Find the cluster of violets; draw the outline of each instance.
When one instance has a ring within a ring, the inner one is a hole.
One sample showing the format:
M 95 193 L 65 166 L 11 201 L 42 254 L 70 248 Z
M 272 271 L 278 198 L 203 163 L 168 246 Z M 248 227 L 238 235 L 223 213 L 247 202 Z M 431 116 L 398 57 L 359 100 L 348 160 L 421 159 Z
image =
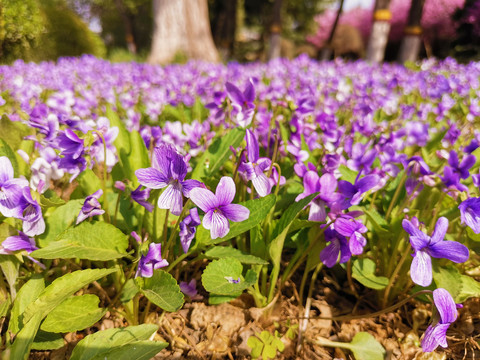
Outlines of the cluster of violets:
M 225 66 L 194 62 L 162 68 L 143 64 L 112 64 L 89 56 L 61 59 L 56 63 L 29 64 L 19 61 L 11 66 L 0 66 L 0 107 L 12 121 L 23 122 L 37 131 L 27 139 L 35 141 L 35 151 L 30 154 L 20 150 L 19 154 L 31 168 L 31 179 L 15 178 L 9 158 L 0 157 L 0 214 L 22 220 L 22 231 L 2 242 L 2 253 L 36 249 L 34 237 L 46 230 L 41 208 L 34 198 L 64 179 L 73 182 L 85 169 L 100 165 L 110 172 L 119 159 L 114 143 L 119 131 L 105 116 L 106 105 L 116 110 L 128 129 L 139 131 L 151 156 L 151 167 L 137 169 L 135 174 L 141 186 L 129 189 L 131 183 L 117 182 L 115 188 L 128 192 L 132 200 L 151 212 L 156 205 L 179 217 L 179 236 L 182 249 L 187 254 L 199 224 L 209 231 L 213 240 L 229 233 L 230 222 L 240 222 L 249 218 L 249 209 L 233 202 L 237 191 L 233 176 L 221 176 L 214 192 L 197 179 L 187 179 L 191 160 L 206 150 L 217 132 L 225 132 L 237 127 L 246 128 L 244 147 L 232 149 L 232 156 L 239 159 L 236 171 L 252 197 L 263 197 L 294 184 L 300 189 L 296 201 L 317 193 L 308 206 L 308 220 L 317 222 L 323 231 L 326 244 L 319 257 L 327 267 L 346 262 L 353 256 L 364 253 L 369 231 L 360 206 L 365 199 L 381 192 L 387 183 L 404 171 L 406 196 L 412 200 L 426 187 L 435 187 L 459 203 L 458 212 L 462 224 L 480 234 L 480 198 L 476 197 L 480 183 L 476 154 L 480 144 L 480 132 L 473 126 L 480 118 L 480 63 L 461 65 L 450 59 L 441 62 L 425 61 L 415 70 L 392 64 L 373 66 L 363 62 L 345 63 L 341 61 L 320 63 L 301 56 L 293 61 L 275 60 L 267 64 L 231 65 Z M 426 287 L 432 283 L 432 257 L 463 263 L 469 259 L 469 249 L 459 242 L 444 240 L 450 224 L 446 217 L 438 217 L 432 236 L 425 235 L 421 221 L 430 222 L 430 218 L 418 219 L 405 208 L 402 224 L 413 250 L 410 273 L 413 283 Z M 437 319 L 427 330 L 422 343 L 424 351 L 432 351 L 439 345 L 446 348 L 446 330 L 457 317 L 455 301 L 445 289 L 433 290 L 433 300 L 438 313 Z M 169 265 L 161 253 L 161 244 L 151 242 L 140 257 L 136 276 L 150 277 L 154 270 Z M 174 118 L 158 121 L 167 107 L 192 107 L 197 100 L 209 111 L 206 118 L 184 122 Z M 76 224 L 104 213 L 100 200 L 104 191 L 99 190 L 85 199 Z M 434 160 L 425 157 L 421 150 L 442 134 Z M 288 180 L 278 171 L 285 159 L 292 165 L 293 174 Z M 342 179 L 341 167 L 356 173 L 356 179 L 349 181 Z M 155 189 L 162 189 L 154 205 L 150 193 Z M 195 295 L 193 282 L 182 286 Z M 186 198 L 195 205 L 185 212 Z M 138 234 L 131 234 L 141 244 L 146 242 Z M 287 129 L 288 137 L 283 137 L 281 129 Z

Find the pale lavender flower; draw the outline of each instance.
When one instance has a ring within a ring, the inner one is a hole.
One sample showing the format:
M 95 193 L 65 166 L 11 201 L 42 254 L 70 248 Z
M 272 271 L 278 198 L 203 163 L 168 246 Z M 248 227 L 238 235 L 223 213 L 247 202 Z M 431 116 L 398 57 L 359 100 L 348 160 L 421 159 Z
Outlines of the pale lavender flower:
M 154 270 L 162 268 L 168 266 L 169 264 L 167 260 L 162 258 L 161 253 L 161 244 L 151 243 L 149 247 L 148 253 L 146 255 L 142 255 L 138 265 L 138 268 L 135 277 L 141 276 L 142 277 L 152 277 Z
M 28 254 L 39 248 L 36 246 L 34 238 L 28 236 L 20 230 L 18 235 L 8 237 L 1 243 L 0 254 L 11 254 L 16 251 L 25 250 Z
M 242 162 L 238 170 L 243 174 L 247 181 L 251 180 L 254 187 L 260 197 L 263 197 L 267 195 L 271 192 L 271 185 L 268 178 L 264 172 L 270 168 L 271 164 L 271 159 L 264 157 L 260 158 L 259 153 L 259 145 L 256 137 L 248 128 L 246 131 L 246 135 L 248 162 Z
M 418 229 L 418 226 L 406 219 L 402 220 L 402 225 L 405 230 L 410 236 L 410 241 L 411 245 L 414 250 L 413 259 L 410 270 L 412 281 L 417 284 L 425 287 L 430 285 L 432 281 L 432 272 L 431 257 L 438 258 L 445 258 L 457 263 L 465 262 L 469 256 L 469 251 L 467 247 L 455 241 L 443 241 L 448 228 L 448 219 L 444 217 L 440 217 L 437 221 L 434 232 L 431 237 Z
M 192 299 L 196 297 L 198 293 L 196 286 L 196 281 L 197 280 L 193 279 L 189 282 L 188 283 L 183 281 L 179 283 L 180 289 L 184 294 L 188 296 Z
M 13 167 L 8 157 L 4 156 L 0 156 L 0 213 L 6 217 L 11 217 L 22 218 L 22 213 L 23 211 L 21 201 L 23 197 L 23 188 L 28 187 L 28 180 L 22 179 L 14 178 L 14 172 Z
M 348 261 L 352 255 L 348 243 L 348 239 L 344 236 L 337 232 L 332 226 L 326 229 L 324 233 L 325 241 L 330 243 L 321 251 L 320 256 L 320 260 L 328 267 L 332 267 L 336 264 L 340 254 L 340 263 L 344 263 Z
M 148 200 L 150 193 L 151 190 L 147 188 L 148 189 L 141 190 L 141 186 L 138 186 L 136 189 L 131 192 L 131 198 L 146 209 L 147 211 L 152 212 L 153 208 L 153 206 Z
M 442 288 L 439 288 L 433 291 L 433 296 L 434 304 L 437 310 L 439 318 L 434 324 L 428 327 L 421 342 L 421 345 L 424 352 L 433 352 L 439 345 L 444 348 L 448 347 L 446 336 L 447 328 L 458 318 L 457 307 L 454 300 L 448 291 Z
M 470 198 L 460 203 L 459 207 L 461 218 L 461 224 L 465 224 L 471 228 L 475 234 L 480 234 L 480 198 Z
M 23 216 L 22 218 L 23 222 L 23 232 L 29 236 L 33 236 L 42 234 L 45 230 L 45 224 L 42 213 L 41 208 L 37 201 L 33 200 L 29 188 L 25 187 L 22 192 L 23 196 L 21 200 L 21 205 Z
M 311 194 L 319 192 L 319 195 L 312 200 L 310 204 L 310 210 L 308 220 L 313 221 L 317 221 L 324 222 L 327 216 L 326 206 L 340 199 L 340 194 L 336 193 L 337 181 L 334 176 L 328 173 L 324 174 L 320 177 L 318 175 L 316 171 L 308 170 L 303 177 L 304 192 L 298 195 L 295 200 L 297 202 Z
M 192 179 L 188 180 L 184 180 L 187 173 L 187 165 L 184 159 L 175 149 L 172 145 L 163 144 L 154 149 L 152 164 L 151 168 L 138 169 L 135 173 L 140 183 L 147 188 L 156 189 L 165 188 L 160 196 L 158 200 L 158 207 L 164 209 L 169 209 L 171 213 L 178 216 L 181 212 L 183 207 L 183 200 L 182 193 L 188 198 L 191 189 L 200 186 L 200 182 Z
M 103 191 L 100 189 L 93 194 L 86 197 L 85 201 L 79 214 L 76 222 L 77 225 L 89 217 L 92 217 L 97 215 L 101 215 L 105 213 L 105 211 L 101 209 L 101 205 L 99 202 L 100 197 L 103 195 Z
M 214 195 L 210 190 L 199 187 L 194 188 L 190 192 L 190 197 L 193 202 L 205 212 L 202 223 L 204 228 L 211 231 L 211 238 L 215 239 L 219 237 L 223 237 L 228 234 L 230 228 L 229 221 L 240 222 L 246 220 L 249 216 L 250 212 L 248 208 L 238 204 L 231 204 L 234 198 L 236 191 L 233 179 L 229 177 L 222 177 Z
M 350 252 L 354 255 L 358 255 L 363 252 L 363 248 L 366 244 L 366 238 L 361 234 L 367 232 L 367 228 L 360 221 L 356 220 L 351 216 L 347 215 L 341 215 L 335 219 L 334 228 L 339 234 L 349 238 L 348 244 Z
M 233 114 L 235 117 L 236 122 L 239 126 L 244 127 L 248 126 L 251 122 L 253 118 L 255 106 L 254 102 L 255 100 L 255 90 L 252 79 L 250 79 L 244 91 L 242 92 L 234 85 L 228 82 L 225 84 L 226 88 L 227 94 L 231 101 L 234 109 Z
M 201 222 L 199 217 L 197 208 L 192 208 L 188 216 L 187 216 L 181 221 L 179 225 L 180 229 L 179 234 L 181 243 L 184 253 L 187 253 L 193 239 L 195 235 L 197 227 Z

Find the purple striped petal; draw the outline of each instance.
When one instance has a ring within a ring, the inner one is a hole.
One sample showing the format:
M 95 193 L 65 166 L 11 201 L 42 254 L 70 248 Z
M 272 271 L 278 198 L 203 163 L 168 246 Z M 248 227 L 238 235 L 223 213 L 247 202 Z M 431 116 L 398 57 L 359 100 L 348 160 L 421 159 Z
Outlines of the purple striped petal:
M 321 251 L 320 256 L 320 260 L 321 260 L 323 264 L 330 268 L 334 266 L 337 262 L 340 251 L 340 243 L 338 239 L 333 239 L 329 245 L 328 245 Z
M 304 189 L 304 193 L 307 195 L 320 191 L 320 186 L 319 179 L 320 179 L 318 175 L 315 171 L 307 171 L 303 179 Z
M 262 174 L 259 175 L 252 178 L 252 185 L 253 183 L 255 189 L 260 197 L 264 197 L 271 193 L 271 185 L 266 175 L 262 173 Z
M 172 214 L 179 216 L 181 213 L 183 206 L 183 197 L 180 184 L 176 183 L 177 184 L 172 184 L 168 186 L 163 191 L 158 200 L 158 207 L 162 209 L 169 209 Z
M 321 222 L 325 221 L 327 215 L 325 206 L 325 202 L 319 199 L 314 199 L 311 203 L 308 220 L 311 221 L 316 221 Z
M 245 220 L 249 218 L 250 213 L 249 209 L 242 205 L 236 204 L 227 204 L 229 205 L 221 206 L 220 209 L 225 216 L 227 218 L 234 222 L 240 222 Z
M 191 190 L 189 195 L 191 200 L 206 213 L 215 209 L 218 205 L 217 197 L 209 190 L 200 187 L 196 187 Z
M 427 235 L 426 234 L 419 230 L 418 227 L 413 224 L 413 223 L 406 219 L 405 218 L 402 222 L 402 226 L 407 233 L 412 236 L 415 236 L 419 238 L 423 238 Z
M 4 156 L 0 156 L 0 184 L 2 184 L 8 181 L 9 180 L 14 178 L 14 171 L 11 162 L 8 157 Z
M 253 163 L 256 163 L 259 157 L 259 147 L 257 139 L 249 129 L 246 130 L 246 134 L 247 150 L 248 160 Z
M 434 244 L 443 240 L 446 234 L 448 227 L 449 223 L 447 218 L 443 217 L 440 217 L 437 221 L 434 232 L 433 233 L 431 237 L 431 244 Z
M 255 101 L 255 90 L 252 79 L 249 79 L 249 80 L 243 94 L 244 95 L 244 99 L 248 102 L 251 103 Z
M 235 103 L 239 105 L 243 105 L 244 101 L 245 101 L 243 93 L 239 90 L 236 86 L 229 82 L 228 81 L 225 85 L 227 93 L 231 100 Z
M 441 241 L 429 246 L 427 251 L 432 257 L 437 258 L 444 258 L 452 261 L 456 263 L 462 263 L 468 260 L 469 256 L 469 249 L 464 245 L 455 241 Z
M 150 167 L 150 168 L 139 169 L 135 171 L 135 175 L 136 175 L 138 179 L 140 184 L 148 188 L 155 189 L 165 188 L 168 184 L 168 178 L 158 170 L 154 168 Z
M 433 295 L 434 303 L 438 311 L 441 318 L 441 323 L 445 324 L 446 323 L 450 323 L 454 322 L 457 318 L 458 314 L 456 305 L 454 300 L 450 293 L 446 290 L 442 288 L 439 288 L 433 291 Z
M 219 212 L 212 212 L 211 230 L 211 238 L 214 239 L 223 237 L 228 234 L 229 230 L 229 224 L 228 220 L 224 215 Z
M 446 338 L 446 332 L 450 324 L 438 324 L 434 326 L 430 325 L 425 332 L 424 337 L 421 342 L 423 352 L 431 352 L 435 350 L 439 345 L 447 349 L 448 345 Z
M 190 180 L 186 180 L 181 183 L 183 191 L 184 196 L 188 198 L 189 198 L 190 194 L 190 192 L 193 188 L 200 187 L 202 183 L 200 181 L 192 179 L 188 179 Z
M 417 251 L 414 256 L 411 266 L 410 270 L 410 274 L 413 282 L 421 286 L 426 287 L 430 285 L 432 281 L 432 271 L 431 258 L 426 252 L 422 251 Z
M 344 236 L 350 237 L 356 230 L 356 224 L 353 222 L 341 217 L 340 217 L 335 220 L 334 227 L 334 229 L 340 234 Z
M 230 204 L 233 200 L 235 196 L 236 191 L 235 184 L 232 178 L 224 176 L 220 180 L 217 186 L 215 194 L 218 202 L 218 206 L 226 205 Z

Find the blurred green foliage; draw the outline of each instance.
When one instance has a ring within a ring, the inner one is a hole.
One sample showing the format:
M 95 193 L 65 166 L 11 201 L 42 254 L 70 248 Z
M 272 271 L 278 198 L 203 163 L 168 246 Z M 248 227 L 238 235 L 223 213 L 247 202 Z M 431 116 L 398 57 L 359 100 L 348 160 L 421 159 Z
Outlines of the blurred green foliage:
M 87 53 L 103 57 L 107 51 L 101 38 L 90 30 L 77 14 L 68 8 L 64 0 L 3 0 L 0 4 L 0 62 L 9 63 L 17 59 L 22 59 L 26 61 L 54 60 L 61 56 L 76 56 Z

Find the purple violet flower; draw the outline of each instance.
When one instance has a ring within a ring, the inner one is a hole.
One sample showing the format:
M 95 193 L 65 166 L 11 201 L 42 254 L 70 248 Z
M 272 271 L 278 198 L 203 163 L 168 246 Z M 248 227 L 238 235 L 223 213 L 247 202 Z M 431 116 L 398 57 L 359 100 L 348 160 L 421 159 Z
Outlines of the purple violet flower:
M 191 190 L 196 187 L 200 186 L 200 182 L 192 179 L 188 180 L 184 180 L 187 173 L 187 165 L 184 159 L 175 149 L 172 145 L 163 144 L 154 149 L 152 164 L 151 168 L 138 169 L 135 173 L 140 183 L 144 186 L 151 189 L 156 189 L 165 188 L 158 199 L 158 207 L 164 209 L 169 209 L 173 215 L 180 215 L 183 207 L 183 199 L 182 194 L 188 197 Z
M 430 285 L 432 281 L 432 272 L 431 257 L 438 258 L 445 258 L 456 263 L 461 263 L 466 261 L 469 256 L 469 251 L 467 247 L 455 241 L 443 241 L 448 228 L 448 219 L 444 217 L 440 217 L 437 221 L 434 232 L 431 237 L 419 230 L 418 226 L 406 219 L 402 220 L 402 225 L 405 230 L 410 236 L 410 242 L 414 252 L 410 271 L 411 275 L 412 281 L 417 284 L 425 287 Z
M 192 299 L 196 297 L 198 293 L 196 286 L 196 281 L 197 280 L 193 279 L 189 282 L 188 283 L 183 281 L 179 283 L 180 289 L 184 294 L 188 296 Z
M 23 232 L 29 236 L 33 236 L 42 234 L 45 230 L 45 224 L 42 213 L 41 208 L 37 201 L 33 200 L 29 188 L 25 187 L 22 192 L 23 196 L 21 200 L 21 205 L 23 216 L 22 218 L 23 222 Z
M 226 90 L 228 96 L 232 102 L 233 109 L 233 116 L 235 116 L 236 122 L 238 125 L 244 128 L 250 124 L 253 118 L 255 106 L 254 102 L 255 100 L 255 90 L 252 79 L 250 79 L 243 93 L 234 85 L 228 82 L 226 84 Z
M 248 162 L 242 162 L 239 168 L 239 172 L 243 173 L 247 181 L 251 180 L 254 187 L 260 197 L 263 197 L 271 193 L 271 185 L 268 178 L 264 172 L 270 168 L 271 164 L 271 160 L 265 157 L 259 158 L 259 145 L 257 139 L 249 129 L 246 130 L 246 135 Z
M 449 166 L 444 166 L 444 176 L 442 180 L 447 187 L 454 186 L 460 191 L 466 191 L 468 190 L 466 186 L 460 183 L 460 179 L 467 179 L 470 175 L 469 171 L 471 167 L 475 164 L 476 160 L 475 156 L 470 154 L 470 155 L 465 156 L 460 165 L 457 153 L 453 149 L 449 154 L 448 162 Z
M 25 250 L 28 254 L 39 248 L 36 246 L 34 238 L 29 237 L 24 233 L 20 231 L 18 235 L 8 237 L 1 243 L 0 254 L 10 254 L 16 251 Z
M 28 187 L 28 181 L 24 179 L 20 179 L 14 178 L 14 172 L 13 167 L 9 158 L 5 156 L 0 156 L 0 212 L 3 216 L 8 217 L 22 218 L 22 213 L 23 211 L 21 201 L 23 197 L 23 188 Z
M 192 208 L 189 215 L 182 220 L 179 225 L 180 229 L 179 234 L 181 243 L 184 253 L 187 253 L 193 239 L 195 235 L 197 227 L 201 222 L 199 217 L 197 208 Z
M 363 252 L 363 248 L 366 244 L 366 238 L 361 234 L 367 232 L 367 227 L 359 221 L 348 215 L 341 215 L 335 219 L 334 228 L 339 234 L 349 238 L 348 244 L 350 252 L 354 255 L 358 255 Z
M 480 198 L 470 198 L 460 203 L 459 207 L 461 218 L 461 224 L 465 224 L 471 228 L 475 234 L 480 234 Z
M 205 229 L 210 230 L 212 239 L 223 237 L 228 234 L 230 226 L 228 220 L 239 222 L 246 220 L 250 213 L 249 209 L 244 206 L 237 204 L 231 204 L 235 196 L 236 190 L 233 179 L 229 177 L 222 177 L 217 186 L 215 195 L 210 190 L 199 187 L 194 188 L 190 192 L 190 197 L 193 202 L 205 212 L 202 223 Z
M 98 200 L 103 195 L 103 191 L 100 189 L 93 194 L 86 197 L 85 201 L 79 214 L 76 222 L 77 225 L 89 217 L 92 217 L 97 215 L 101 215 L 105 213 L 105 211 L 101 209 L 101 205 Z
M 454 300 L 448 291 L 442 288 L 439 288 L 433 291 L 433 296 L 434 304 L 438 312 L 439 318 L 435 324 L 428 327 L 421 342 L 421 345 L 424 352 L 433 352 L 439 345 L 444 348 L 448 347 L 446 336 L 447 328 L 456 320 L 458 315 L 457 311 L 457 307 Z
M 346 209 L 353 205 L 357 205 L 361 202 L 364 193 L 365 193 L 376 186 L 380 183 L 380 177 L 375 174 L 370 174 L 360 179 L 356 179 L 353 185 L 349 182 L 341 179 L 338 183 L 339 191 L 343 198 L 340 205 L 341 209 Z
M 310 210 L 308 220 L 311 221 L 315 221 L 324 222 L 327 216 L 326 206 L 340 199 L 340 194 L 336 193 L 335 191 L 337 187 L 337 179 L 331 174 L 327 173 L 319 177 L 316 171 L 308 170 L 303 177 L 304 191 L 296 197 L 295 201 L 299 201 L 304 198 L 314 193 L 319 192 L 319 195 L 314 198 L 310 204 Z
M 151 190 L 147 188 L 148 189 L 140 190 L 142 186 L 138 186 L 136 189 L 131 192 L 131 198 L 146 209 L 148 212 L 152 212 L 154 206 L 149 202 L 148 201 L 149 195 L 150 197 L 150 192 Z
M 333 227 L 330 227 L 325 230 L 324 234 L 326 242 L 331 242 L 320 252 L 320 259 L 327 267 L 331 268 L 336 264 L 340 253 L 340 258 L 339 263 L 345 263 L 350 259 L 352 255 L 349 247 L 347 238 L 336 231 Z
M 168 266 L 169 264 L 167 260 L 162 258 L 161 253 L 161 244 L 151 243 L 147 254 L 141 256 L 138 267 L 135 277 L 141 276 L 142 277 L 152 277 L 154 270 Z

